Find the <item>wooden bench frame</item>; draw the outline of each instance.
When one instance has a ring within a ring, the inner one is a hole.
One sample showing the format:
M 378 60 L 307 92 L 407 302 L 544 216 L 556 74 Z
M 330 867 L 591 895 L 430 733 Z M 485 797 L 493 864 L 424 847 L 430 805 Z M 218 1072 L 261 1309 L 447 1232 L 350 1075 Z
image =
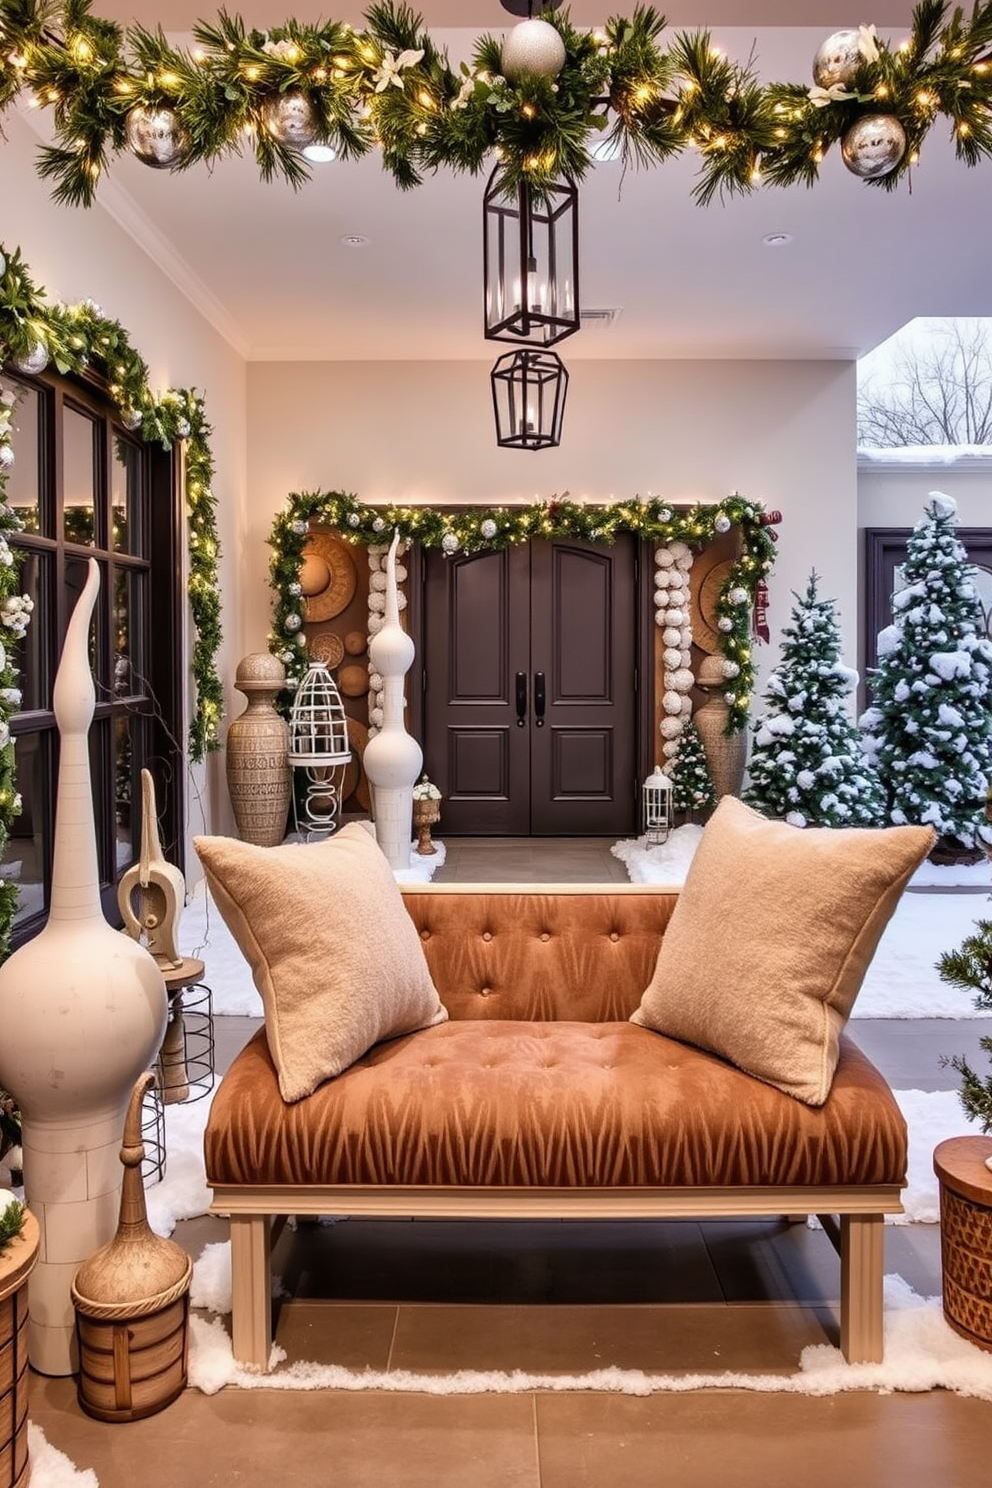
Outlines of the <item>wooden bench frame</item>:
M 216 1186 L 209 1212 L 230 1217 L 232 1265 L 232 1343 L 236 1361 L 263 1371 L 268 1369 L 272 1344 L 271 1247 L 278 1230 L 290 1215 L 372 1218 L 574 1220 L 750 1218 L 818 1214 L 840 1257 L 840 1348 L 848 1363 L 881 1362 L 883 1346 L 884 1215 L 903 1212 L 899 1186 L 642 1189 L 611 1190 L 402 1188 L 404 1187 Z

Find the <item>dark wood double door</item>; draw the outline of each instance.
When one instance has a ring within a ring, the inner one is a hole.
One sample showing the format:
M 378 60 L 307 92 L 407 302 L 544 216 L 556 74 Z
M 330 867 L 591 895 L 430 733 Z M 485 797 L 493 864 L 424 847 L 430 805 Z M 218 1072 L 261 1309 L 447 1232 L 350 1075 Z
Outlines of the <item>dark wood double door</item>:
M 443 828 L 448 835 L 623 835 L 636 831 L 639 769 L 637 671 L 639 640 L 636 544 L 627 537 L 610 546 L 569 540 L 534 541 L 474 555 L 446 558 L 434 551 L 425 555 L 424 610 L 424 766 L 444 793 Z

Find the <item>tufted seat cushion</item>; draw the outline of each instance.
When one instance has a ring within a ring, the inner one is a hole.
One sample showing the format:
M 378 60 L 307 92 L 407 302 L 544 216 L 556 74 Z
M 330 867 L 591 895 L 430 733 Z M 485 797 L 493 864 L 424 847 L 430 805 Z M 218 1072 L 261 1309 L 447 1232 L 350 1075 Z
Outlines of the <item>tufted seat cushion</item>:
M 845 1036 L 835 1078 L 824 1106 L 814 1110 L 710 1055 L 625 1022 L 597 1022 L 451 1021 L 380 1045 L 298 1105 L 284 1104 L 263 1031 L 256 1035 L 231 1065 L 214 1099 L 205 1136 L 206 1181 L 211 1185 L 411 1185 L 587 1187 L 902 1184 L 907 1160 L 905 1123 L 883 1078 Z

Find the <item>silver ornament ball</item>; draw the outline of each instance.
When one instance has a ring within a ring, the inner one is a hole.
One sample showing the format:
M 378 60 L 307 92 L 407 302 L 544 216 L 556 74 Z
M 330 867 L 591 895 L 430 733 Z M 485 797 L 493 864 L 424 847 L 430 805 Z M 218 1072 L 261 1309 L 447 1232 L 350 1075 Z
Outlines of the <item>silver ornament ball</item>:
M 154 108 L 138 105 L 127 114 L 125 129 L 128 146 L 138 159 L 153 169 L 172 169 L 184 160 L 190 149 L 190 136 L 171 107 Z
M 845 29 L 832 34 L 820 46 L 815 55 L 813 65 L 813 77 L 816 84 L 824 89 L 838 84 L 845 87 L 851 83 L 862 60 L 859 48 L 859 34 L 857 30 Z
M 442 551 L 446 554 L 451 555 L 458 551 L 460 544 L 459 538 L 453 532 L 447 532 L 443 534 L 441 543 Z
M 7 442 L 0 444 L 0 468 L 9 469 L 15 462 L 15 455 L 11 446 Z
M 887 175 L 899 165 L 906 151 L 907 143 L 905 131 L 897 118 L 890 114 L 868 114 L 857 120 L 846 132 L 841 143 L 842 157 L 847 168 L 859 178 L 869 180 Z
M 15 368 L 25 374 L 34 375 L 41 373 L 47 367 L 49 360 L 49 353 L 44 343 L 38 341 L 27 351 L 13 358 Z
M 131 431 L 137 430 L 141 426 L 143 417 L 141 411 L 134 409 L 127 409 L 121 413 L 121 421 L 124 427 Z
M 262 120 L 269 134 L 280 144 L 289 150 L 300 151 L 317 141 L 319 131 L 316 115 L 309 97 L 299 89 L 292 89 L 266 98 L 261 107 Z
M 501 64 L 504 75 L 509 79 L 515 81 L 525 77 L 554 78 L 558 76 L 566 60 L 566 49 L 559 32 L 548 22 L 538 19 L 530 19 L 520 23 L 504 38 L 501 50 Z

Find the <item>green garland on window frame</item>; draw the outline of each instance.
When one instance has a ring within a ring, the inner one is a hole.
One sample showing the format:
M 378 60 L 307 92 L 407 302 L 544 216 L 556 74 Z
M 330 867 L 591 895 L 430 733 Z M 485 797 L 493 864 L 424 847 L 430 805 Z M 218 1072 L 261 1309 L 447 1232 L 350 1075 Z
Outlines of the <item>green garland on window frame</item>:
M 866 182 L 890 191 L 908 175 L 939 116 L 949 122 L 957 156 L 971 167 L 992 154 L 992 0 L 976 0 L 970 18 L 943 0 L 920 0 L 906 39 L 896 46 L 860 26 L 860 62 L 847 85 L 823 89 L 804 83 L 759 83 L 750 64 L 733 63 L 712 46 L 709 31 L 678 32 L 667 50 L 658 43 L 666 21 L 652 6 L 638 5 L 629 19 L 614 17 L 600 30 L 576 29 L 565 10 L 545 14 L 564 42 L 565 62 L 557 78 L 503 77 L 499 36 L 480 37 L 471 62 L 454 71 L 410 6 L 387 1 L 369 6 L 364 30 L 334 21 L 313 25 L 290 19 L 263 32 L 222 10 L 215 21 L 194 23 L 195 52 L 172 47 L 160 28 L 123 27 L 92 15 L 88 0 L 0 0 L 0 117 L 23 90 L 52 114 L 56 143 L 41 150 L 38 168 L 60 202 L 89 206 L 113 156 L 127 152 L 127 114 L 136 106 L 172 109 L 187 141 L 180 169 L 252 148 L 263 180 L 281 177 L 298 187 L 310 177 L 305 161 L 266 129 L 265 103 L 293 90 L 309 102 L 319 139 L 349 159 L 380 149 L 384 167 L 403 190 L 442 167 L 475 174 L 495 164 L 507 194 L 525 180 L 538 190 L 563 176 L 579 181 L 592 166 L 594 145 L 606 134 L 626 162 L 653 166 L 690 148 L 700 153 L 696 201 L 752 192 L 759 183 L 813 185 L 825 155 L 860 117 L 879 112 L 897 116 L 908 139 L 904 158 L 887 174 Z
M 733 562 L 717 601 L 721 655 L 738 668 L 725 693 L 729 708 L 727 732 L 733 734 L 746 728 L 754 682 L 752 615 L 759 582 L 766 579 L 774 563 L 775 541 L 763 506 L 736 493 L 717 504 L 678 507 L 660 498 L 633 498 L 600 506 L 577 504 L 566 495 L 527 505 L 439 510 L 428 506 L 401 505 L 369 506 L 350 493 L 317 491 L 290 494 L 274 521 L 270 537 L 270 585 L 275 595 L 268 647 L 286 666 L 288 689 L 295 689 L 307 666 L 307 655 L 300 571 L 310 525 L 332 527 L 354 545 L 385 544 L 396 529 L 404 539 L 454 555 L 501 548 L 535 538 L 569 538 L 611 543 L 624 533 L 662 544 L 680 540 L 696 547 L 737 526 L 742 550 Z
M 195 630 L 192 665 L 196 696 L 188 737 L 189 756 L 196 763 L 220 746 L 218 731 L 223 715 L 223 691 L 215 664 L 221 638 L 218 562 L 220 553 L 213 491 L 214 464 L 203 397 L 194 389 L 170 389 L 158 398 L 148 386 L 148 367 L 131 345 L 124 328 L 89 301 L 73 306 L 48 303 L 34 283 L 19 250 L 0 245 L 0 367 L 42 345 L 54 365 L 63 374 L 84 374 L 90 366 L 104 374 L 124 425 L 168 449 L 181 443 L 185 454 L 184 491 L 189 551 L 188 601 Z M 12 458 L 11 427 L 16 412 L 11 394 L 0 401 L 0 852 L 5 846 L 12 821 L 22 808 L 15 784 L 15 757 L 8 723 L 22 702 L 12 655 L 30 620 L 30 609 L 20 591 L 19 563 L 6 538 L 23 527 L 19 517 L 6 503 L 6 487 Z M 16 905 L 16 886 L 0 880 L 0 959 L 4 954 Z

